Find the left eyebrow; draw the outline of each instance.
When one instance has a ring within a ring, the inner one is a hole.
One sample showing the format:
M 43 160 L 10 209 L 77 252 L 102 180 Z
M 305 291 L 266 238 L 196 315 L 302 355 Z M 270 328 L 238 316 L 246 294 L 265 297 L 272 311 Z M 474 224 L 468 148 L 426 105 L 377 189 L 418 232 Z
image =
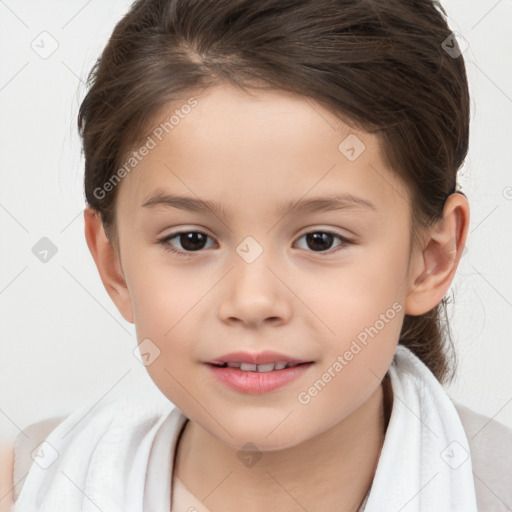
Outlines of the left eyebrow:
M 345 193 L 345 194 L 294 200 L 278 203 L 276 209 L 277 215 L 283 215 L 287 213 L 301 212 L 310 213 L 326 211 L 345 210 L 369 210 L 376 212 L 377 208 L 371 201 L 351 194 Z M 157 190 L 151 197 L 144 202 L 141 206 L 147 208 L 153 208 L 157 206 L 161 206 L 196 212 L 205 212 L 208 210 L 226 217 L 228 212 L 219 202 L 212 200 L 202 200 L 197 198 L 170 194 L 162 190 Z
M 279 203 L 277 207 L 277 212 L 282 215 L 299 211 L 309 213 L 330 211 L 343 210 L 370 210 L 376 212 L 377 208 L 371 201 L 348 193 L 343 194 L 303 199 Z

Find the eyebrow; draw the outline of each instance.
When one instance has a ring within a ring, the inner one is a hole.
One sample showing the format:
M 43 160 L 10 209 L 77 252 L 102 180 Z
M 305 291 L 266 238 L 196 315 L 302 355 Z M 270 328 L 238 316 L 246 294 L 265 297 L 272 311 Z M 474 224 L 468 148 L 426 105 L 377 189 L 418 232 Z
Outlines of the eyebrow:
M 371 201 L 348 193 L 340 194 L 287 201 L 278 203 L 276 209 L 277 215 L 284 215 L 288 213 L 299 212 L 309 213 L 342 210 L 368 210 L 376 212 L 377 208 Z M 217 201 L 213 200 L 203 200 L 196 198 L 171 194 L 159 189 L 158 188 L 141 206 L 145 208 L 153 208 L 161 206 L 195 212 L 206 212 L 208 210 L 226 217 L 229 213 L 223 205 Z

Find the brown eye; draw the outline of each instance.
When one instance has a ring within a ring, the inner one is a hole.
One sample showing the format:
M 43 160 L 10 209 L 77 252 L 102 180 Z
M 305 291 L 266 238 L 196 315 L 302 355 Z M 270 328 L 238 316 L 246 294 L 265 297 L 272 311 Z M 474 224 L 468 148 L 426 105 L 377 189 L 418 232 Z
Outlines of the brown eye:
M 158 241 L 164 248 L 165 250 L 181 256 L 191 256 L 195 252 L 200 252 L 206 248 L 207 241 L 210 237 L 205 233 L 198 231 L 180 231 L 171 234 Z M 322 253 L 329 251 L 329 254 L 337 251 L 337 248 L 341 248 L 352 243 L 351 241 L 335 233 L 324 231 L 314 231 L 303 235 L 299 240 L 304 238 L 306 242 L 305 248 L 313 252 Z M 329 250 L 333 247 L 333 243 L 337 238 L 339 241 L 334 250 Z M 172 240 L 177 240 L 177 242 L 171 243 Z M 182 247 L 176 247 L 178 245 Z
M 332 246 L 335 239 L 340 240 L 340 243 L 335 247 L 340 247 L 351 243 L 351 241 L 345 238 L 340 235 L 330 232 L 320 231 L 314 231 L 316 232 L 311 232 L 304 235 L 300 239 L 305 238 L 307 248 L 312 250 L 314 252 L 324 252 L 329 250 Z
M 205 248 L 205 245 L 209 237 L 204 233 L 197 231 L 180 231 L 169 235 L 159 241 L 165 249 L 171 252 L 187 256 L 187 253 L 191 253 L 200 251 Z M 176 248 L 170 241 L 176 239 L 181 246 L 181 248 Z

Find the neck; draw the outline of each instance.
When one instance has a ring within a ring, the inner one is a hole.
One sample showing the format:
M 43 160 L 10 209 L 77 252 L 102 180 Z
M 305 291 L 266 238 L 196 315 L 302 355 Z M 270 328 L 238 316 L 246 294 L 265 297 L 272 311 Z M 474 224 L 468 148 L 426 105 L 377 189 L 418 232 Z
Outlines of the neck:
M 202 499 L 205 506 L 211 510 L 259 512 L 278 509 L 284 512 L 300 510 L 334 510 L 338 512 L 356 512 L 364 500 L 373 480 L 392 407 L 392 391 L 387 374 L 382 383 L 366 402 L 342 421 L 313 438 L 287 449 L 265 452 L 263 457 L 254 466 L 245 468 L 239 462 L 236 451 L 220 442 L 196 423 L 187 421 L 179 441 L 173 472 L 195 496 Z

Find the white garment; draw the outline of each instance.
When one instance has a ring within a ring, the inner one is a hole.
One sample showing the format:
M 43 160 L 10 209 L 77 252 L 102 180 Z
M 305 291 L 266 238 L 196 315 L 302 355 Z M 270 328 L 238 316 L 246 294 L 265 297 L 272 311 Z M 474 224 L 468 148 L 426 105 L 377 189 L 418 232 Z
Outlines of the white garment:
M 42 445 L 43 451 L 42 457 L 36 457 L 11 512 L 170 512 L 170 491 L 171 465 L 179 432 L 188 418 L 161 394 L 150 397 L 131 396 L 102 401 L 91 410 L 90 404 L 75 411 L 53 430 Z
M 40 455 L 32 466 L 12 512 L 170 512 L 172 467 L 178 436 L 188 418 L 163 396 L 154 399 L 141 401 L 131 397 L 101 402 L 91 410 L 89 405 L 75 411 L 54 429 L 43 444 Z M 390 420 L 365 512 L 477 512 L 471 460 L 467 438 L 457 410 L 442 386 L 422 361 L 404 346 L 398 345 L 389 371 L 394 398 Z
M 454 405 L 442 386 L 425 364 L 406 347 L 398 344 L 393 362 L 389 370 L 394 398 L 392 412 L 369 498 L 364 512 L 477 512 L 476 500 L 469 445 L 461 420 Z

